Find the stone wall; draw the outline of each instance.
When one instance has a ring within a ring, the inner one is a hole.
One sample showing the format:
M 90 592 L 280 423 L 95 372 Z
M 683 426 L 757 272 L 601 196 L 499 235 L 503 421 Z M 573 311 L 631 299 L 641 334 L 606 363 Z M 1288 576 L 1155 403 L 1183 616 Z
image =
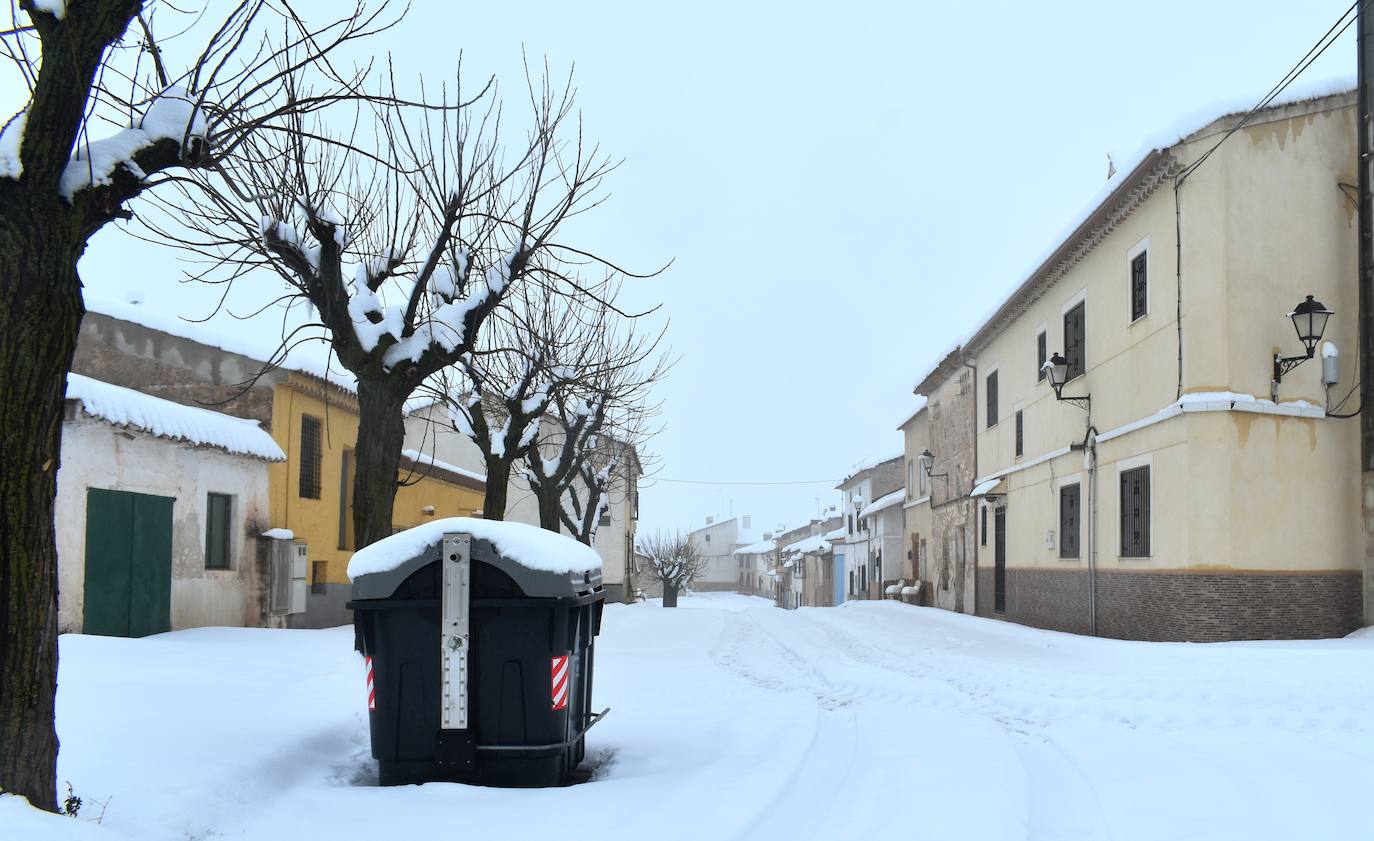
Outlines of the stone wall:
M 931 391 L 927 410 L 931 450 L 934 460 L 931 470 L 931 510 L 932 530 L 928 545 L 928 568 L 930 600 L 932 605 L 964 613 L 974 613 L 977 602 L 975 504 L 969 497 L 975 477 L 976 394 L 972 371 L 961 364 L 952 364 L 945 375 Z

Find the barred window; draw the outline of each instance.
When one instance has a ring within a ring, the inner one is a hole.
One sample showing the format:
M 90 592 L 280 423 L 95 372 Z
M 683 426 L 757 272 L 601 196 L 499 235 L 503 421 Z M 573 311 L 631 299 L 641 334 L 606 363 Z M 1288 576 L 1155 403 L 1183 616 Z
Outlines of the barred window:
M 1151 549 L 1150 474 L 1149 465 L 1120 473 L 1121 496 L 1120 505 L 1120 548 L 1122 557 L 1149 557 Z
M 311 416 L 303 415 L 301 429 L 301 455 L 299 485 L 299 494 L 302 498 L 320 499 L 321 491 L 322 440 L 320 420 Z
M 1076 483 L 1060 487 L 1060 558 L 1073 559 L 1080 557 L 1079 543 L 1080 531 L 1079 523 L 1080 513 L 1080 485 Z
M 1147 252 L 1141 252 L 1130 261 L 1132 322 L 1144 316 L 1147 311 Z

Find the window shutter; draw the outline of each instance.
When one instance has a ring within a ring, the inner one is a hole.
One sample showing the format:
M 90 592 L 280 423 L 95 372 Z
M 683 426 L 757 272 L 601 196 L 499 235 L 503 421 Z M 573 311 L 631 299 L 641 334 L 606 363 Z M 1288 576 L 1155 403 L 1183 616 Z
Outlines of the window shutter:
M 1080 302 L 1064 315 L 1065 359 L 1068 364 L 1067 379 L 1072 379 L 1083 374 L 1086 366 L 1085 351 L 1085 302 Z
M 299 485 L 299 494 L 302 498 L 319 499 L 321 488 L 321 425 L 319 419 L 303 414 L 301 422 L 301 455 Z
M 1015 455 L 1019 457 L 1023 455 L 1023 411 L 1017 410 L 1015 414 Z
M 1147 557 L 1150 553 L 1150 483 L 1149 466 L 1124 471 L 1121 475 L 1121 557 Z
M 991 427 L 997 424 L 998 410 L 997 402 L 998 398 L 998 371 L 993 371 L 986 376 L 986 426 Z
M 1046 377 L 1044 366 L 1047 360 L 1047 336 L 1045 332 L 1040 332 L 1037 336 L 1037 381 L 1043 381 Z
M 1132 322 L 1146 314 L 1147 276 L 1147 253 L 1143 252 L 1132 259 L 1131 267 Z
M 981 529 L 980 542 L 983 547 L 987 545 L 987 507 L 981 507 L 981 520 L 980 525 Z
M 1080 484 L 1074 484 L 1060 487 L 1060 558 L 1079 558 L 1079 534 Z

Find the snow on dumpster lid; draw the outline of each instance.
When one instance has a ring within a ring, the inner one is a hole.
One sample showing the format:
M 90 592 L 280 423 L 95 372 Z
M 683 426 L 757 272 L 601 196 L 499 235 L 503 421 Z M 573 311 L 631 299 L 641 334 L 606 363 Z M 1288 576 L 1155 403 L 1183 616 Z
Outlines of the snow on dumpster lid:
M 601 569 L 601 558 L 592 548 L 564 535 L 523 523 L 456 517 L 437 520 L 392 535 L 355 552 L 349 562 L 347 572 L 351 581 L 361 576 L 396 569 L 442 539 L 447 533 L 468 533 L 474 538 L 490 541 L 500 553 L 521 566 L 538 571 L 560 573 L 586 572 Z

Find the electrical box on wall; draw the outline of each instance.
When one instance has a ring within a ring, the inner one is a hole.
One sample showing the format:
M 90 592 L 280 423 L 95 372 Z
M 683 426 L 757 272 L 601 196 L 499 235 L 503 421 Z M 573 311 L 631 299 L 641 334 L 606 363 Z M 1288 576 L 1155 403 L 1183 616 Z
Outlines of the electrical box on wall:
M 1047 531 L 1046 540 L 1046 548 L 1051 549 L 1055 549 L 1055 534 L 1054 530 Z

